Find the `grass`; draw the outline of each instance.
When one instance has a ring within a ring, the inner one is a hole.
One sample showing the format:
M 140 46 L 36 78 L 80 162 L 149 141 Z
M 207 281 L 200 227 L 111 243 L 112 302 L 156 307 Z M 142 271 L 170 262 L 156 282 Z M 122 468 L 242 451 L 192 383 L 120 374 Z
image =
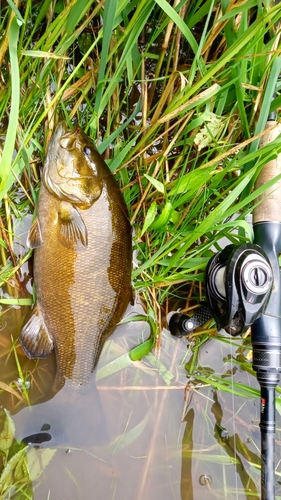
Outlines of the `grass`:
M 40 182 L 40 171 L 49 141 L 57 121 L 64 118 L 69 124 L 78 122 L 93 140 L 120 184 L 134 228 L 134 246 L 137 253 L 133 271 L 134 289 L 151 321 L 158 325 L 156 348 L 161 344 L 161 332 L 168 312 L 179 307 L 189 311 L 204 297 L 204 269 L 214 250 L 219 252 L 223 236 L 235 243 L 251 241 L 254 235 L 245 217 L 252 212 L 256 198 L 267 186 L 254 191 L 254 183 L 263 165 L 281 152 L 281 138 L 259 150 L 259 145 L 268 113 L 279 109 L 281 102 L 279 76 L 281 66 L 279 21 L 281 17 L 281 7 L 269 1 L 252 0 L 244 3 L 212 0 L 195 2 L 156 0 L 100 0 L 17 2 L 10 1 L 1 7 L 0 84 L 1 156 L 0 177 L 0 247 L 1 267 L 0 274 L 2 319 L 9 315 L 10 307 L 28 307 L 32 302 L 27 265 L 31 255 L 20 236 L 22 225 L 34 213 Z M 200 366 L 199 355 L 209 338 L 214 337 L 214 324 L 210 323 L 194 337 L 185 360 L 193 383 L 208 382 L 214 390 L 229 391 L 242 398 L 257 397 L 256 391 L 249 386 L 233 385 L 229 379 L 207 373 Z M 246 373 L 251 369 L 250 361 L 245 357 L 250 345 L 235 340 L 242 352 L 234 362 Z M 162 368 L 163 380 L 170 381 L 172 359 L 167 359 Z M 130 365 L 131 361 L 123 352 L 123 357 L 111 370 L 115 372 Z M 23 314 L 18 310 L 18 325 L 23 322 Z M 160 373 L 160 366 L 151 357 L 150 361 Z

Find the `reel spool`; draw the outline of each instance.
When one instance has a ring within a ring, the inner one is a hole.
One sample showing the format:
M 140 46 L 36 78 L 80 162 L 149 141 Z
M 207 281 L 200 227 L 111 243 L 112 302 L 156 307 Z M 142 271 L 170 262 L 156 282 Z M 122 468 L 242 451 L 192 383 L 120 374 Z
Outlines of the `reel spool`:
M 265 253 L 258 245 L 250 244 L 244 244 L 239 246 L 229 245 L 210 260 L 206 269 L 205 277 L 207 301 L 217 325 L 218 329 L 224 328 L 227 332 L 234 336 L 239 335 L 246 331 L 264 312 L 269 299 L 272 288 L 273 280 L 273 272 L 269 261 Z
M 202 303 L 193 317 L 178 313 L 172 314 L 169 321 L 169 328 L 172 335 L 179 337 L 189 335 L 194 329 L 203 324 L 209 319 L 214 317 L 219 331 L 222 327 L 233 336 L 240 335 L 246 331 L 264 312 L 270 297 L 273 283 L 273 272 L 270 262 L 265 253 L 258 245 L 248 243 L 239 246 L 229 245 L 209 260 L 205 273 L 206 295 L 207 303 Z

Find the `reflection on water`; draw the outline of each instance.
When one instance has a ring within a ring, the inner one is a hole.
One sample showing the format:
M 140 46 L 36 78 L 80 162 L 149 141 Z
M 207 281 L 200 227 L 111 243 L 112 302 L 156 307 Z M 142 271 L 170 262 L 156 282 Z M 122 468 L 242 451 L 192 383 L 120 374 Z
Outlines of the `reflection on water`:
M 28 360 L 17 345 L 16 352 L 23 371 L 24 383 L 31 382 L 30 397 L 33 403 L 39 403 L 29 409 L 23 401 L 11 335 L 16 338 L 24 321 L 25 310 L 10 308 L 1 315 L 1 358 L 0 371 L 1 381 L 14 389 L 11 393 L 3 389 L 0 398 L 1 405 L 10 410 L 16 424 L 17 437 L 40 431 L 44 423 L 52 426 L 42 430 L 61 438 L 61 444 L 48 460 L 41 476 L 33 482 L 33 498 L 37 500 L 54 499 L 74 500 L 87 498 L 120 500 L 126 498 L 157 500 L 198 500 L 208 498 L 250 499 L 259 498 L 259 400 L 255 398 L 244 398 L 221 391 L 216 391 L 207 384 L 189 384 L 183 361 L 186 354 L 186 341 L 182 339 L 175 340 L 164 330 L 162 338 L 162 346 L 159 356 L 150 355 L 139 362 L 129 364 L 128 358 L 121 358 L 125 367 L 121 370 L 105 376 L 112 369 L 114 359 L 119 358 L 149 335 L 142 323 L 133 323 L 119 326 L 104 348 L 98 367 L 99 381 L 93 380 L 93 385 L 87 397 L 78 396 L 70 402 L 62 391 L 48 401 L 55 373 L 55 362 L 53 354 L 46 360 L 34 361 Z M 198 365 L 218 374 L 226 374 L 235 382 L 259 387 L 255 378 L 230 362 L 238 348 L 214 339 L 201 346 Z M 38 449 L 33 452 L 42 463 L 44 449 Z M 277 465 L 280 458 L 279 430 L 277 436 Z M 100 410 L 103 417 L 94 417 Z M 276 495 L 281 494 L 278 484 Z

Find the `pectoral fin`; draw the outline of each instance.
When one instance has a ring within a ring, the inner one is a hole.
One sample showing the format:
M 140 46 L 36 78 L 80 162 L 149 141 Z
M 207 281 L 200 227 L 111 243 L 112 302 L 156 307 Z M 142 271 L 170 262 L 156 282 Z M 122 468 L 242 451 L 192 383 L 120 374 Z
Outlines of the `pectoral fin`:
M 40 226 L 39 222 L 38 217 L 36 217 L 33 222 L 29 231 L 29 233 L 27 239 L 27 246 L 32 249 L 40 247 L 43 242 Z
M 60 236 L 61 241 L 64 246 L 71 248 L 81 242 L 86 248 L 87 244 L 87 230 L 83 220 L 78 211 L 73 205 L 67 202 L 61 202 L 60 209 L 58 214 L 59 218 L 59 222 L 61 223 Z
M 53 341 L 46 328 L 43 318 L 38 309 L 36 305 L 33 310 L 30 318 L 23 328 L 20 334 L 20 342 L 21 346 L 27 357 L 31 359 L 36 358 L 44 358 L 49 355 L 53 348 Z

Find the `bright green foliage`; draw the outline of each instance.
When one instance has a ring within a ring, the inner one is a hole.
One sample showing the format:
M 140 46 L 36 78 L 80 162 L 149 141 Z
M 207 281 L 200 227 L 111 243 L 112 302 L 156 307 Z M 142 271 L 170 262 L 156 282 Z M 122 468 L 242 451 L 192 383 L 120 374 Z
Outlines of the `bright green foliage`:
M 9 188 L 8 203 L 13 209 L 13 199 L 18 193 L 14 172 L 19 178 L 24 169 L 31 197 L 36 202 L 38 171 L 35 166 L 43 161 L 47 141 L 53 128 L 53 119 L 77 120 L 97 143 L 99 150 L 106 152 L 111 169 L 117 171 L 136 231 L 135 243 L 140 264 L 134 273 L 136 287 L 154 286 L 160 303 L 171 294 L 180 294 L 181 283 L 191 278 L 185 263 L 195 254 L 204 258 L 212 245 L 241 225 L 255 197 L 249 197 L 257 172 L 268 158 L 280 152 L 280 140 L 257 153 L 258 139 L 244 145 L 244 141 L 263 130 L 267 114 L 278 106 L 278 97 L 273 97 L 280 68 L 280 59 L 276 56 L 274 27 L 281 15 L 279 6 L 263 7 L 255 1 L 229 7 L 229 2 L 204 2 L 180 3 L 174 7 L 164 0 L 132 2 L 106 0 L 98 4 L 92 1 L 71 2 L 64 8 L 62 2 L 27 3 L 22 21 L 7 7 L 1 28 L 10 27 L 7 35 L 12 41 L 7 51 L 0 52 L 5 83 L 1 96 L 0 114 L 4 117 L 8 105 L 12 105 L 1 166 L 3 196 Z M 33 209 L 23 197 L 22 215 Z M 205 270 L 200 263 L 193 271 L 194 278 Z M 9 268 L 4 267 L 3 280 L 9 275 Z M 10 72 L 5 63 L 11 59 Z M 32 169 L 28 160 L 33 158 Z M 244 201 L 237 205 L 239 197 Z

